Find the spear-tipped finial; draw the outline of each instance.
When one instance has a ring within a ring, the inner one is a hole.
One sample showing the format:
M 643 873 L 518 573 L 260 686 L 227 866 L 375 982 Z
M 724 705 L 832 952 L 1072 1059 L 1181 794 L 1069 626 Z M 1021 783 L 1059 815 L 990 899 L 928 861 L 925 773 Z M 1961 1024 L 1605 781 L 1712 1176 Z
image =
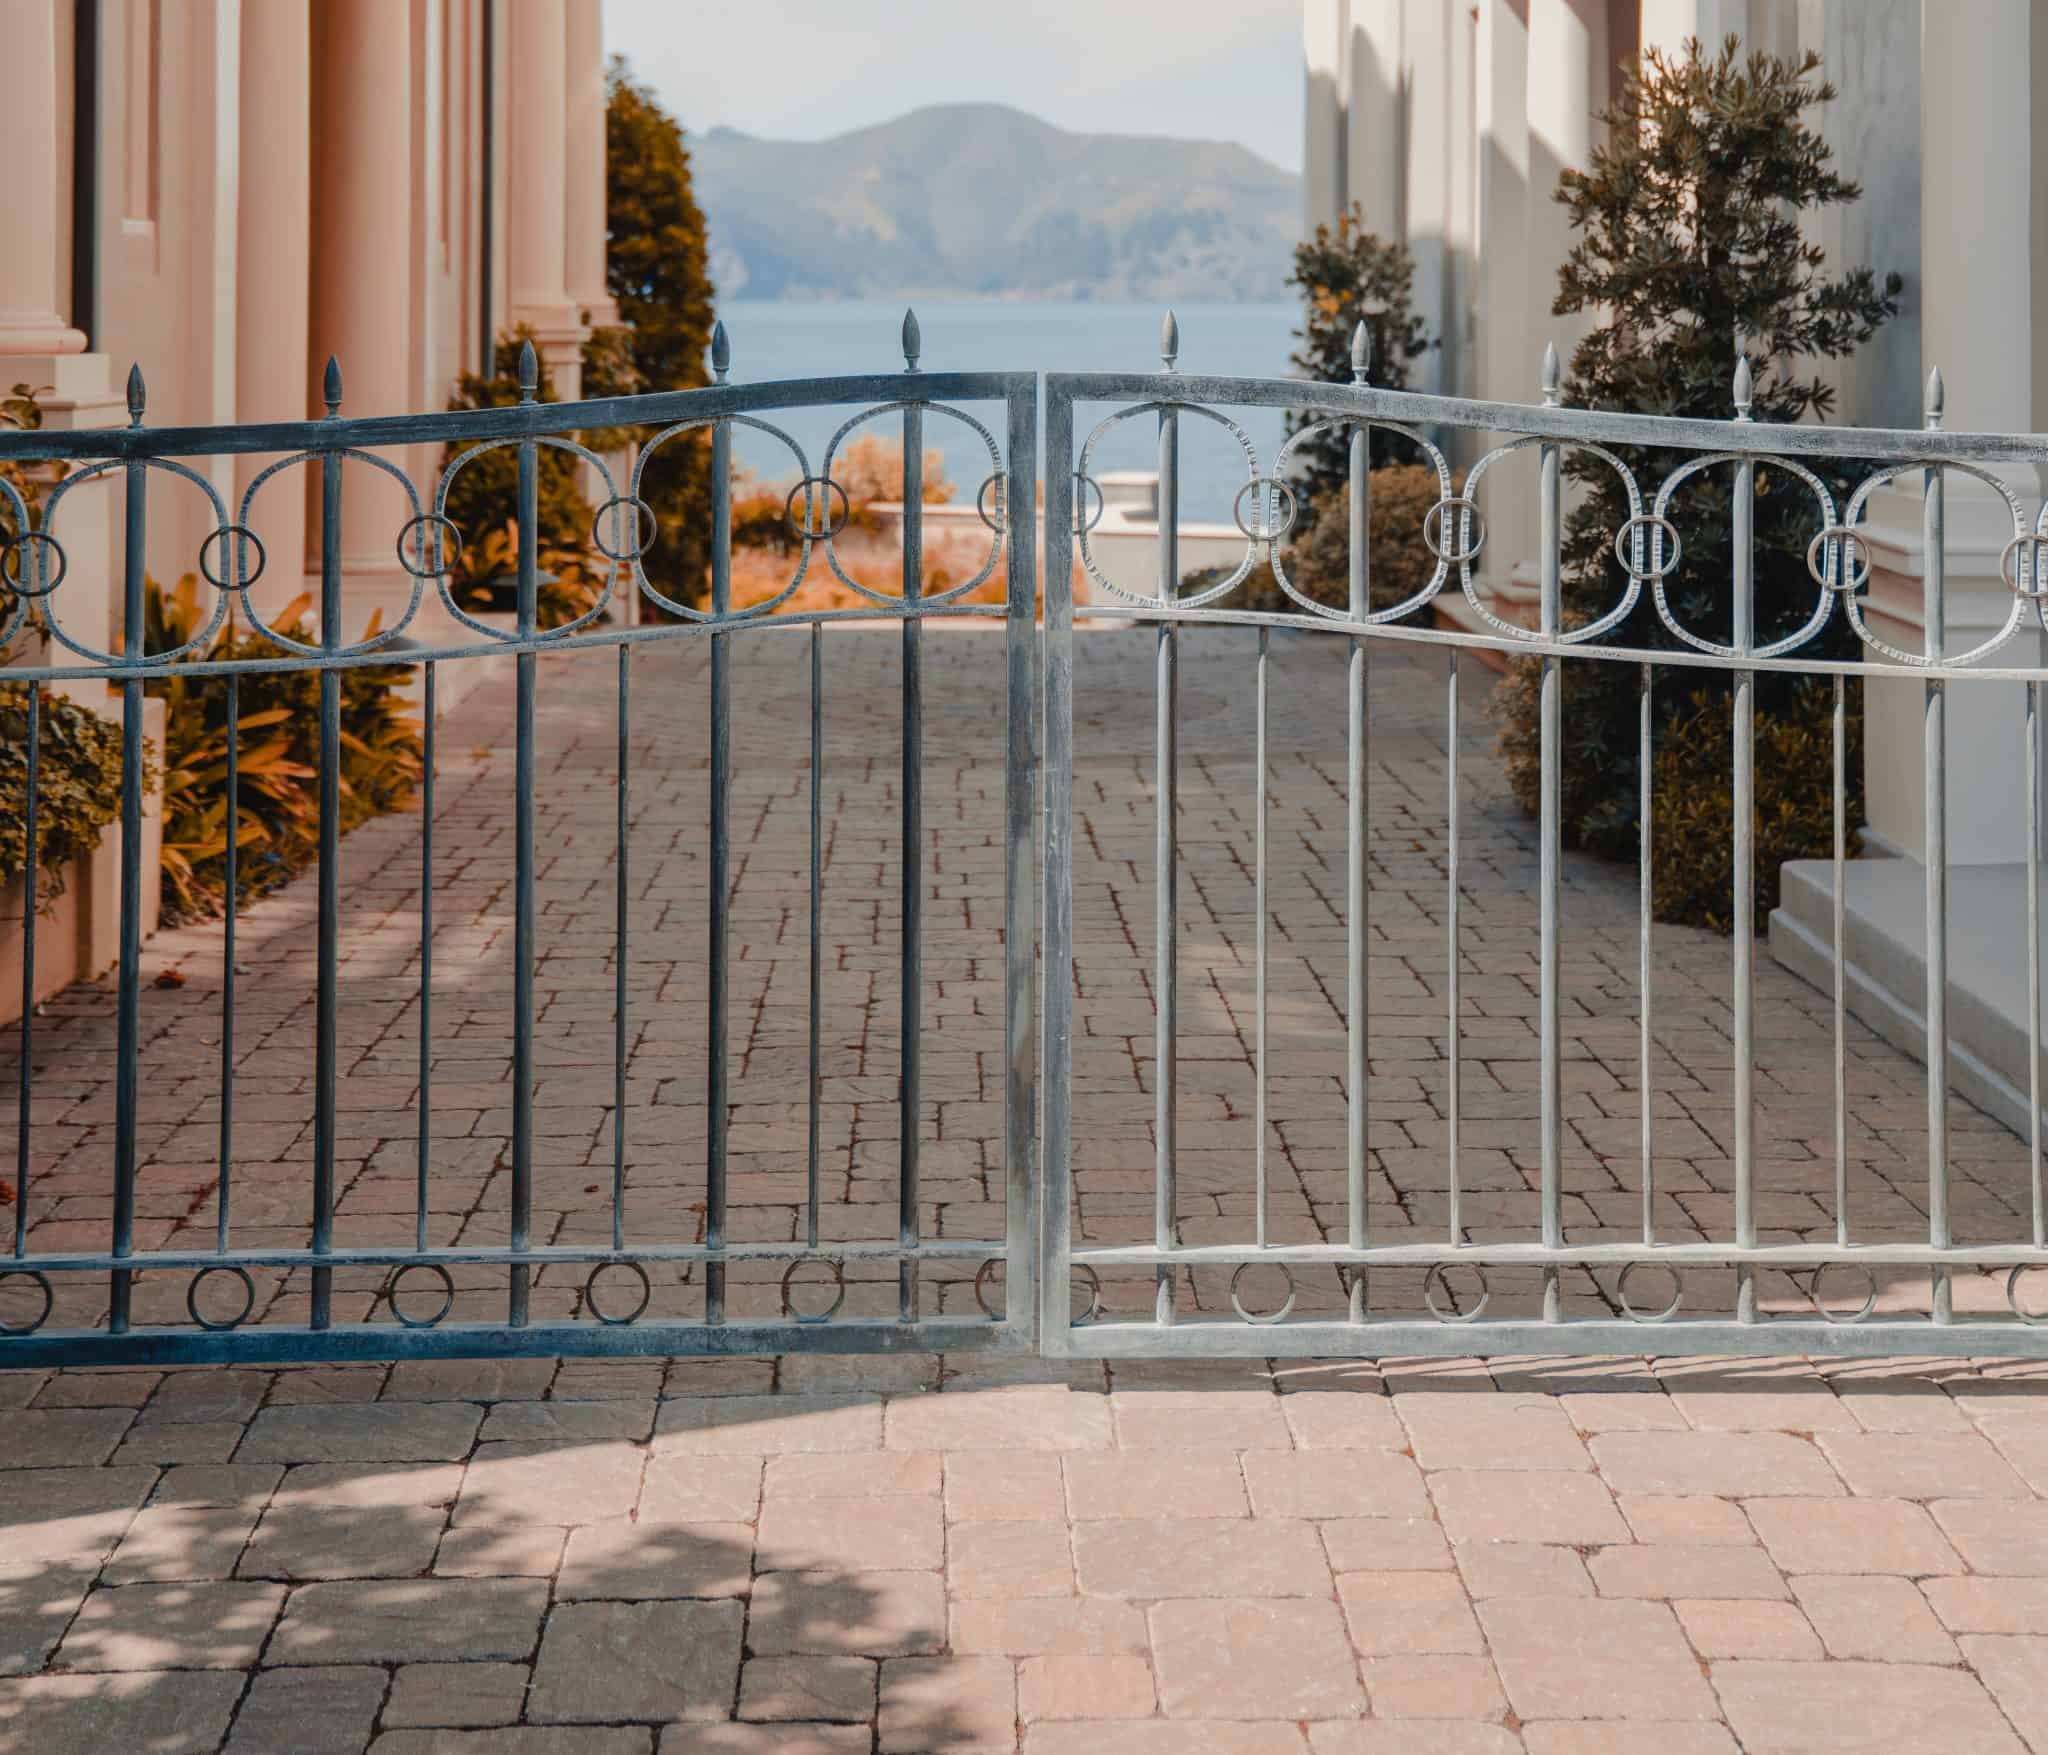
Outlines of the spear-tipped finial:
M 324 369 L 322 395 L 329 418 L 338 415 L 343 399 L 342 373 L 336 357 L 329 355 Z
M 522 343 L 518 361 L 518 379 L 522 402 L 529 403 L 536 401 L 540 378 L 539 357 L 532 341 L 528 339 Z
M 716 381 L 723 383 L 726 379 L 730 366 L 731 349 L 727 331 L 722 319 L 715 321 L 711 336 L 710 351 L 711 363 Z
M 904 356 L 906 371 L 917 372 L 921 349 L 921 331 L 914 309 L 906 307 L 901 327 L 901 345 Z
M 1942 426 L 1945 413 L 1945 386 L 1940 368 L 1936 366 L 1930 370 L 1926 384 L 1925 407 L 1926 426 L 1930 430 L 1939 430 Z
M 1175 369 L 1180 346 L 1180 337 L 1177 316 L 1170 308 L 1163 317 L 1160 334 L 1160 347 L 1163 364 L 1168 371 Z
M 1732 395 L 1737 419 L 1743 421 L 1750 420 L 1753 398 L 1753 376 L 1751 367 L 1746 355 L 1739 355 L 1734 372 Z
M 133 363 L 127 379 L 126 388 L 127 407 L 133 425 L 141 426 L 146 406 L 146 385 L 138 363 Z
M 1547 342 L 1542 366 L 1541 387 L 1543 405 L 1550 407 L 1559 406 L 1561 401 L 1561 369 L 1558 351 L 1554 341 Z
M 1350 344 L 1350 361 L 1354 382 L 1362 384 L 1368 382 L 1372 356 L 1371 334 L 1364 320 L 1360 319 L 1355 325 Z

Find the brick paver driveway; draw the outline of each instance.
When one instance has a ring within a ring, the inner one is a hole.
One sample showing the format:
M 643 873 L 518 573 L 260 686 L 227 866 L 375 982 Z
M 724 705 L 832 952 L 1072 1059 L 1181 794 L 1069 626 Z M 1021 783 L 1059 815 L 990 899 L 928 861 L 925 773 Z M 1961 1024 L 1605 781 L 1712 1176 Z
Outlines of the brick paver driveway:
M 955 1360 L 456 1364 L 0 1376 L 0 1750 L 1077 1751 L 1612 1755 L 1837 1750 L 2048 1751 L 2048 1371 L 1987 1362 L 1869 1366 L 1776 1361 L 1044 1368 Z M 1149 1233 L 1149 640 L 1110 631 L 1080 641 L 1076 1155 L 1082 1236 Z M 926 1177 L 929 1232 L 994 1235 L 999 1226 L 999 656 L 985 634 L 933 636 Z M 629 1232 L 694 1237 L 702 1207 L 703 661 L 672 650 L 638 665 L 627 1173 Z M 586 655 L 543 671 L 540 1237 L 609 1234 L 611 1128 L 611 663 Z M 831 637 L 825 1235 L 894 1233 L 894 636 L 840 630 Z M 803 635 L 742 647 L 736 800 L 734 1235 L 796 1235 L 803 1160 Z M 1283 639 L 1274 726 L 1273 1235 L 1341 1228 L 1341 739 L 1335 652 Z M 1390 655 L 1375 667 L 1374 1226 L 1442 1225 L 1442 666 Z M 1191 1241 L 1244 1235 L 1250 1215 L 1248 637 L 1188 639 L 1183 1225 Z M 509 916 L 507 694 L 491 681 L 446 723 L 438 847 L 431 1238 L 502 1238 Z M 1467 1222 L 1485 1236 L 1534 1227 L 1532 846 L 1500 795 L 1471 685 L 1466 770 Z M 418 821 L 395 819 L 347 843 L 341 1237 L 411 1238 L 417 1045 Z M 1566 898 L 1572 1234 L 1629 1233 L 1639 1222 L 1632 876 L 1573 864 Z M 310 901 L 292 891 L 245 921 L 234 1181 L 237 1240 L 302 1240 L 310 1143 Z M 150 957 L 185 980 L 147 993 L 141 1244 L 211 1239 L 216 1168 L 218 935 L 167 934 Z M 1726 945 L 1671 930 L 1659 937 L 1656 1219 L 1670 1236 L 1728 1231 Z M 111 1026 L 107 994 L 84 988 L 51 1007 L 39 1034 L 31 1248 L 104 1239 Z M 1760 1214 L 1768 1236 L 1833 1230 L 1826 1002 L 1770 968 L 1760 983 Z M 1859 1235 L 1923 1227 L 1918 1072 L 1858 1035 L 1849 1184 Z M 2025 1192 L 2018 1143 L 1956 1104 L 1957 1233 L 2014 1235 Z M 338 1277 L 337 1319 L 379 1313 L 377 1284 Z M 657 1284 L 658 1310 L 695 1311 L 702 1289 L 681 1275 Z M 498 1315 L 503 1285 L 484 1276 L 460 1294 L 466 1315 Z M 570 1315 L 579 1285 L 541 1278 L 535 1312 Z M 143 1283 L 137 1308 L 181 1313 L 184 1287 Z M 295 1313 L 303 1286 L 265 1287 L 265 1314 Z M 1727 1289 L 1694 1275 L 1686 1308 L 1713 1308 Z M 736 1288 L 736 1310 L 772 1308 L 772 1283 Z M 1612 1297 L 1580 1276 L 1579 1308 Z

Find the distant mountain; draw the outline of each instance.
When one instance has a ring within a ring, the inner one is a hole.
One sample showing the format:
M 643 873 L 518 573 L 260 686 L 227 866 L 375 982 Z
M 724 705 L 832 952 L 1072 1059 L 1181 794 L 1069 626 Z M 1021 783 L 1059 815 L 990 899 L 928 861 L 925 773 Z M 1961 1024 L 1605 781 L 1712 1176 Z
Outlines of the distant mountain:
M 776 141 L 716 128 L 691 142 L 695 191 L 709 224 L 714 282 L 721 296 L 788 299 L 884 296 L 1051 297 L 1102 299 L 1279 299 L 1299 226 L 1300 180 L 1234 143 L 1068 132 L 1000 104 L 962 104 L 918 109 L 892 121 L 817 142 Z

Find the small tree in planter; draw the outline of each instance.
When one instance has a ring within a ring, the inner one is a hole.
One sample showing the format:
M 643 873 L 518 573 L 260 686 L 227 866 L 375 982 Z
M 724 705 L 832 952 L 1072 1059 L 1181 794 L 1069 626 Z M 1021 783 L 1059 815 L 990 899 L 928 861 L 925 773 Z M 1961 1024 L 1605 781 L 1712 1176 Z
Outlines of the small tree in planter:
M 1732 36 L 1713 56 L 1690 40 L 1676 58 L 1649 50 L 1643 75 L 1626 81 L 1587 171 L 1563 171 L 1555 198 L 1568 209 L 1578 238 L 1560 273 L 1554 313 L 1600 312 L 1600 322 L 1575 348 L 1564 397 L 1571 406 L 1711 419 L 1731 417 L 1734 364 L 1749 359 L 1756 421 L 1786 423 L 1830 415 L 1834 394 L 1809 363 L 1849 355 L 1897 311 L 1901 277 L 1861 268 L 1830 277 L 1823 252 L 1800 235 L 1800 212 L 1860 199 L 1805 114 L 1836 95 L 1813 52 L 1794 62 L 1739 51 Z M 1562 834 L 1566 843 L 1612 858 L 1636 858 L 1639 808 L 1639 677 L 1633 665 L 1568 663 L 1563 680 Z M 1830 689 L 1768 672 L 1756 680 L 1759 818 L 1756 852 L 1759 917 L 1776 903 L 1780 862 L 1831 849 Z M 1807 485 L 1768 465 L 1756 471 L 1754 629 L 1759 645 L 1797 631 L 1819 595 L 1804 559 L 1821 510 Z M 1675 618 L 1701 636 L 1726 643 L 1732 636 L 1732 468 L 1696 475 L 1673 498 L 1673 519 L 1683 534 L 1682 560 L 1665 587 Z M 1611 609 L 1628 585 L 1611 543 L 1631 513 L 1619 479 L 1598 457 L 1567 449 L 1563 469 L 1581 489 L 1563 533 L 1563 610 L 1568 626 Z M 1692 796 L 1706 770 L 1700 761 L 1658 759 L 1655 809 L 1658 858 L 1730 870 L 1732 817 Z M 1526 662 L 1504 682 L 1496 704 L 1509 779 L 1523 808 L 1536 812 L 1540 785 L 1536 692 Z M 1653 738 L 1699 740 L 1704 726 L 1726 722 L 1727 674 L 1684 670 L 1659 679 Z M 1729 929 L 1727 906 L 1713 907 L 1695 883 L 1657 883 L 1657 917 Z M 1643 649 L 1678 649 L 1647 592 L 1610 641 Z M 1620 451 L 1649 501 L 1666 475 L 1694 453 L 1633 448 Z M 1805 652 L 1822 659 L 1855 657 L 1856 640 L 1839 612 Z M 1859 473 L 1845 462 L 1813 465 L 1841 506 Z

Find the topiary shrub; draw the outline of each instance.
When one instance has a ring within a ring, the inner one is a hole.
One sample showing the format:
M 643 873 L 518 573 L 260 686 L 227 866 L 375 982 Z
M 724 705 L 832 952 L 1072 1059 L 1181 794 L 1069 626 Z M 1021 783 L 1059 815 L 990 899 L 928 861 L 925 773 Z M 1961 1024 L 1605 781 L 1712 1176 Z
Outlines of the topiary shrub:
M 1849 355 L 1897 311 L 1900 278 L 1863 268 L 1829 278 L 1824 253 L 1801 236 L 1802 211 L 1856 201 L 1861 189 L 1833 172 L 1831 149 L 1806 123 L 1806 111 L 1835 97 L 1811 52 L 1795 63 L 1757 54 L 1739 61 L 1734 37 L 1713 57 L 1691 40 L 1676 59 L 1648 50 L 1643 75 L 1626 79 L 1587 172 L 1564 171 L 1555 197 L 1568 209 L 1578 238 L 1560 273 L 1555 313 L 1598 312 L 1600 322 L 1575 349 L 1564 394 L 1570 406 L 1726 420 L 1736 359 L 1749 359 L 1756 421 L 1789 423 L 1830 414 L 1834 391 L 1801 363 Z M 1566 845 L 1623 860 L 1637 856 L 1640 775 L 1638 673 L 1632 665 L 1587 661 L 1564 665 L 1561 834 Z M 1756 470 L 1754 629 L 1759 645 L 1797 631 L 1812 613 L 1818 593 L 1804 556 L 1822 514 L 1810 490 L 1787 471 L 1765 465 Z M 1695 476 L 1672 502 L 1684 549 L 1666 590 L 1675 618 L 1701 636 L 1726 643 L 1732 633 L 1732 468 Z M 1610 544 L 1631 513 L 1618 477 L 1590 452 L 1566 449 L 1563 468 L 1575 487 L 1562 543 L 1564 619 L 1580 626 L 1621 600 L 1628 582 Z M 1812 766 L 1792 763 L 1769 779 L 1759 758 L 1760 809 L 1787 825 L 1788 841 L 1758 848 L 1758 905 L 1776 893 L 1776 861 L 1829 851 L 1831 834 L 1803 841 L 1790 826 L 1832 821 L 1823 764 L 1820 793 L 1786 799 L 1764 790 L 1815 784 Z M 1534 692 L 1521 672 L 1508 678 L 1495 702 L 1509 779 L 1523 808 L 1537 811 L 1540 775 Z M 1706 699 L 1727 699 L 1727 673 L 1691 672 L 1655 694 L 1657 749 L 1685 723 L 1697 737 Z M 1669 801 L 1699 869 L 1730 870 L 1732 821 L 1707 798 Z M 1809 726 L 1810 695 L 1802 678 L 1764 672 L 1756 678 L 1757 728 Z M 1607 642 L 1650 652 L 1680 648 L 1647 592 Z M 1658 918 L 1727 927 L 1727 901 L 1709 908 L 1698 884 L 1662 890 Z M 1616 447 L 1647 497 L 1694 452 Z M 1859 644 L 1840 613 L 1802 653 L 1818 660 L 1855 657 Z M 1840 504 L 1863 471 L 1847 461 L 1814 466 Z M 1661 776 L 1680 788 L 1704 782 L 1704 754 Z
M 0 684 L 0 885 L 19 878 L 27 867 L 28 737 L 31 702 L 38 717 L 37 815 L 36 858 L 39 870 L 38 905 L 47 908 L 63 893 L 63 868 L 95 850 L 120 809 L 123 733 L 119 722 L 101 717 L 74 700 L 26 683 Z

